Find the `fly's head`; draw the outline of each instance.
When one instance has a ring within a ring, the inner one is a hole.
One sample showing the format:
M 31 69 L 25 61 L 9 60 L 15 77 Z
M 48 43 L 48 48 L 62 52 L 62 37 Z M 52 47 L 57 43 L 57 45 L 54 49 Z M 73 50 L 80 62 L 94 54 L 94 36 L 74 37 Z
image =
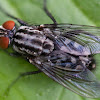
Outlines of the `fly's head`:
M 15 33 L 16 29 L 15 28 L 15 22 L 13 21 L 9 21 L 11 20 L 5 22 L 5 24 L 4 22 L 2 26 L 0 26 L 0 48 L 5 49 L 9 48 L 8 47 L 11 43 L 13 39 L 13 37 Z

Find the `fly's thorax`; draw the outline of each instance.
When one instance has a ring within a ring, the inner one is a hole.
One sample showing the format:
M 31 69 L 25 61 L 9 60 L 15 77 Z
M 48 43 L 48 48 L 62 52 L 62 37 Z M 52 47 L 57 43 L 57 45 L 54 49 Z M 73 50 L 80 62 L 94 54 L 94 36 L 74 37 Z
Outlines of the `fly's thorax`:
M 44 35 L 43 31 L 40 31 L 31 27 L 27 26 L 21 26 L 16 33 L 14 37 L 13 45 L 13 49 L 19 53 L 31 55 L 36 56 L 41 55 L 43 53 L 48 54 L 53 51 L 54 47 L 53 41 L 52 41 Z

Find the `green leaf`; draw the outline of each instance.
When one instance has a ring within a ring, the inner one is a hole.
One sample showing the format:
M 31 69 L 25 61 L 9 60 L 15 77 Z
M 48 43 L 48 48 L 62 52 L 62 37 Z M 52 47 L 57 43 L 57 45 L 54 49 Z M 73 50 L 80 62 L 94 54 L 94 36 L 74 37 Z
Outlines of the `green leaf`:
M 10 90 L 8 96 L 6 97 L 3 95 L 5 91 L 9 85 L 19 74 L 19 73 L 26 72 L 30 71 L 37 70 L 37 68 L 29 63 L 24 59 L 20 57 L 14 57 L 10 56 L 2 50 L 0 50 L 0 96 L 0 100 L 74 100 L 72 99 L 77 100 L 86 99 L 91 100 L 88 98 L 84 98 L 68 90 L 62 86 L 57 83 L 53 81 L 44 74 L 42 73 L 35 75 L 30 76 L 22 78 L 19 80 L 17 82 Z M 100 26 L 100 4 L 99 0 L 83 0 L 85 1 L 79 0 L 47 0 L 47 6 L 49 10 L 55 18 L 56 19 L 58 23 L 68 23 L 90 25 L 95 25 Z M 41 0 L 0 0 L 0 5 L 5 9 L 11 14 L 28 22 L 32 24 L 46 24 L 52 23 L 52 20 L 47 16 L 43 10 L 43 1 Z M 2 26 L 2 23 L 8 20 L 13 20 L 2 13 L 0 11 L 0 23 Z M 97 77 L 99 78 L 100 74 L 98 69 Z

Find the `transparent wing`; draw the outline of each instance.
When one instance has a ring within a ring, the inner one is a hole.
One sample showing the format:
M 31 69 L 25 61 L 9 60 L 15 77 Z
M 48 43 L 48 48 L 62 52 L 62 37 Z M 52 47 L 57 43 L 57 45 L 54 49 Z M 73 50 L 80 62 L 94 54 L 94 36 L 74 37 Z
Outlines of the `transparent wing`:
M 62 51 L 66 52 L 76 55 L 89 55 L 93 54 L 100 53 L 100 27 L 87 26 L 83 25 L 66 24 L 59 24 L 55 26 L 54 24 L 47 24 L 49 25 L 44 25 L 44 28 L 45 32 L 49 34 L 50 36 L 52 33 L 52 37 L 56 37 L 53 39 L 55 39 L 55 43 L 58 49 L 59 48 L 60 50 L 64 50 Z
M 77 62 L 76 67 L 75 65 L 73 69 L 72 67 L 73 65 L 69 67 L 67 65 L 69 62 L 70 61 L 66 62 L 66 66 L 61 66 L 64 64 L 62 63 L 58 63 L 58 61 L 64 61 L 62 62 L 66 61 L 65 58 L 66 60 L 65 56 L 70 57 L 65 53 L 56 51 L 49 55 L 50 56 L 44 57 L 42 56 L 38 58 L 38 56 L 36 59 L 28 58 L 31 63 L 36 66 L 41 70 L 48 76 L 52 79 L 59 83 L 65 87 L 78 94 L 85 97 L 96 98 L 100 97 L 100 84 L 96 79 L 92 72 L 87 69 L 87 67 L 85 67 L 81 62 L 80 65 L 81 63 L 80 67 L 82 68 L 77 69 L 77 65 L 80 61 L 77 59 L 78 62 Z M 56 56 L 52 56 L 55 54 L 56 52 Z M 61 57 L 62 59 L 62 60 L 60 59 Z M 57 64 L 56 62 L 57 60 Z

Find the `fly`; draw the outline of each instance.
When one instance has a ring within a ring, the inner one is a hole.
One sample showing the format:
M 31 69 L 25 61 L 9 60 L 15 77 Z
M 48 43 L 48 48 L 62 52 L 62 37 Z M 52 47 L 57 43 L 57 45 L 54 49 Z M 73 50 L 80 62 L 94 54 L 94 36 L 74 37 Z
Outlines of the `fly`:
M 8 91 L 16 81 L 20 78 L 24 76 L 35 74 L 42 72 L 43 72 L 52 79 L 54 80 L 65 87 L 78 94 L 85 97 L 95 98 L 99 98 L 100 96 L 100 84 L 99 82 L 94 75 L 92 71 L 93 70 L 94 70 L 96 66 L 95 61 L 93 57 L 94 54 L 96 54 L 100 53 L 100 27 L 87 26 L 83 25 L 65 24 L 58 24 L 52 15 L 48 10 L 46 6 L 46 0 L 44 0 L 44 10 L 48 16 L 52 19 L 53 23 L 54 24 L 48 24 L 32 26 L 17 18 L 7 13 L 5 10 L 0 7 L 0 10 L 8 16 L 16 20 L 21 24 L 17 28 L 14 21 L 7 21 L 1 26 L 0 27 L 0 46 L 2 49 L 6 49 L 9 47 L 13 47 L 14 52 L 18 54 L 24 58 L 28 60 L 28 62 L 34 65 L 39 69 L 38 71 L 26 72 L 21 74 L 8 88 Z

